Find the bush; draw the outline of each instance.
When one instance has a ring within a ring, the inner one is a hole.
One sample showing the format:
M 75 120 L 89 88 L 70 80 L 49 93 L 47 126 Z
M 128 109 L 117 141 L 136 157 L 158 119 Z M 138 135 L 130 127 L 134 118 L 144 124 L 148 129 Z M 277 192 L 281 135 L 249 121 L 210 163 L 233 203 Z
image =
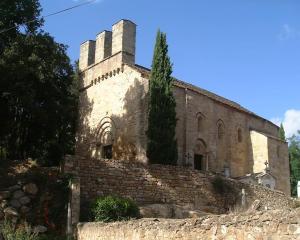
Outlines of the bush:
M 217 176 L 212 180 L 212 184 L 215 191 L 216 192 L 222 195 L 226 193 L 232 192 L 232 186 L 221 177 L 220 176 Z
M 139 215 L 139 211 L 138 207 L 135 202 L 129 199 L 119 197 L 111 196 L 106 197 L 97 198 L 92 206 L 91 213 L 92 211 L 92 220 L 97 221 L 102 221 L 106 222 L 117 221 L 128 220 L 131 218 L 137 218 Z
M 17 228 L 11 223 L 10 222 L 5 220 L 4 223 L 1 224 L 0 229 L 0 234 L 1 232 L 4 239 L 5 240 L 39 240 L 37 233 L 32 233 L 32 230 L 30 226 L 26 223 L 22 226 Z

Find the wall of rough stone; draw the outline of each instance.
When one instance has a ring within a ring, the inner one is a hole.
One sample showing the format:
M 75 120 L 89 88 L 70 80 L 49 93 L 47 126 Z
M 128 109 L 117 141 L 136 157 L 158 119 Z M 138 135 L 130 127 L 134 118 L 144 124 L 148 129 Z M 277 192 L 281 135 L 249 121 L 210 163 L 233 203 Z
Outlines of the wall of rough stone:
M 148 81 L 141 79 L 141 74 L 128 67 L 127 65 L 123 65 L 113 70 L 108 72 L 108 76 L 102 79 L 101 73 L 97 67 L 92 68 L 85 72 L 87 76 L 91 75 L 92 85 L 84 90 L 80 96 L 80 115 L 79 126 L 77 136 L 78 140 L 76 149 L 78 155 L 89 157 L 101 157 L 101 152 L 103 145 L 112 143 L 113 147 L 113 157 L 117 159 L 145 161 L 145 151 L 144 146 L 146 141 L 144 132 L 146 114 L 146 89 Z
M 78 240 L 165 240 L 179 239 L 188 240 L 204 239 L 202 240 L 214 239 L 227 240 L 236 239 L 240 240 L 245 239 L 252 239 L 295 240 L 300 238 L 300 209 L 289 211 L 282 210 L 235 214 L 216 216 L 209 216 L 196 219 L 175 220 L 165 219 L 146 219 L 134 220 L 126 222 L 106 223 L 82 223 L 78 224 Z
M 134 199 L 140 205 L 158 203 L 174 204 L 194 209 L 205 210 L 222 213 L 226 212 L 229 208 L 233 208 L 241 203 L 241 192 L 243 187 L 246 192 L 246 199 L 248 205 L 258 198 L 261 202 L 261 208 L 275 209 L 291 207 L 294 204 L 282 192 L 274 191 L 260 186 L 244 184 L 235 180 L 223 180 L 232 186 L 233 190 L 226 195 L 222 194 L 214 189 L 212 184 L 214 176 L 208 175 L 199 171 L 183 167 L 158 165 L 145 165 L 134 162 L 98 159 L 91 159 L 88 161 L 78 157 L 72 160 L 73 166 L 69 163 L 65 165 L 65 172 L 69 173 L 78 174 L 81 180 L 81 198 L 84 205 L 99 196 L 113 195 L 117 195 Z
M 287 144 L 275 138 L 269 137 L 268 138 L 268 149 L 269 163 L 270 171 L 276 178 L 276 186 L 275 188 L 280 190 L 286 193 L 290 193 L 290 175 L 289 156 Z
M 175 83 L 174 94 L 177 104 L 176 109 L 178 121 L 176 131 L 178 144 L 179 160 L 180 164 L 194 167 L 194 154 L 198 154 L 203 155 L 203 159 L 208 162 L 208 170 L 215 172 L 223 172 L 225 167 L 229 168 L 231 177 L 241 176 L 255 172 L 262 172 L 265 168 L 265 160 L 270 162 L 271 171 L 277 179 L 278 183 L 276 188 L 289 194 L 289 172 L 287 148 L 287 144 L 277 139 L 278 131 L 278 127 L 263 119 L 228 106 L 212 99 L 204 94 L 195 91 L 190 87 L 184 89 L 184 85 Z M 252 136 L 255 131 L 260 131 L 266 135 L 260 134 L 265 141 L 265 145 L 256 135 Z M 199 114 L 202 117 L 201 130 L 198 126 L 198 118 Z M 221 137 L 218 132 L 221 123 L 223 130 Z M 206 147 L 199 152 L 199 145 Z M 281 155 L 280 160 L 277 156 L 278 152 Z M 240 140 L 238 134 L 239 130 L 241 134 Z M 273 164 L 277 162 L 282 164 Z
M 253 166 L 253 173 L 259 173 L 263 171 L 266 167 L 265 162 L 268 162 L 269 158 L 268 151 L 268 137 L 256 131 L 252 131 L 250 132 L 251 138 L 251 140 L 253 160 L 254 165 Z

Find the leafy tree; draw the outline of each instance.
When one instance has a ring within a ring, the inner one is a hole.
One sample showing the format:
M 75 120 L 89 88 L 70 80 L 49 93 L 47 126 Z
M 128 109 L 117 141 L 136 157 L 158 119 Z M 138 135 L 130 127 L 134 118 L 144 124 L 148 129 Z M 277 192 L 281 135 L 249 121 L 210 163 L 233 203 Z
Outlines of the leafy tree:
M 0 53 L 3 52 L 4 47 L 8 45 L 12 40 L 19 36 L 21 30 L 28 34 L 33 34 L 43 25 L 43 20 L 40 16 L 41 8 L 40 4 L 38 0 L 0 0 L 0 32 L 7 29 L 11 29 L 8 31 L 6 31 L 0 35 L 0 49 L 1 49 Z
M 175 109 L 176 105 L 172 90 L 172 84 L 173 80 L 171 76 L 172 70 L 172 65 L 168 53 L 168 47 L 166 39 L 166 35 L 158 30 L 155 46 L 150 79 L 150 98 L 149 105 L 148 126 L 147 135 L 148 139 L 147 146 L 147 156 L 151 164 L 152 163 L 176 165 L 178 156 L 177 149 L 177 140 L 175 139 L 176 117 L 176 113 Z
M 300 135 L 299 137 L 300 131 L 298 131 L 298 135 L 294 135 L 290 138 L 289 139 L 289 152 L 290 164 L 291 190 L 292 196 L 296 196 L 297 194 L 297 184 L 299 180 L 300 182 Z
M 286 141 L 285 132 L 282 122 L 279 129 L 279 139 L 282 139 L 280 140 Z
M 41 9 L 38 0 L 20 0 L 10 1 L 6 0 L 0 3 L 0 15 L 0 31 L 9 27 L 24 23 L 22 30 L 18 27 L 0 34 L 3 50 L 0 56 L 0 106 L 3 114 L 1 118 L 0 147 L 5 148 L 9 158 L 16 158 L 20 159 L 28 157 L 38 158 L 49 164 L 57 164 L 64 154 L 72 151 L 74 143 L 75 124 L 77 108 L 77 89 L 74 71 L 66 52 L 66 46 L 55 42 L 53 37 L 39 29 L 43 22 L 39 16 Z M 34 19 L 29 23 L 24 22 Z

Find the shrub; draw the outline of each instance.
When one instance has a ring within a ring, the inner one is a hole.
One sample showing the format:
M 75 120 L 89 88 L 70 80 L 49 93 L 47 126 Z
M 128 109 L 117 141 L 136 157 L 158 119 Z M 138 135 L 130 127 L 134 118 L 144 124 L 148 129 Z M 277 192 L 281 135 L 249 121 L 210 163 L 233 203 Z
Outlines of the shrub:
M 228 183 L 221 177 L 220 176 L 216 176 L 212 181 L 212 184 L 215 191 L 216 192 L 222 195 L 224 194 L 232 191 L 232 186 Z
M 24 225 L 17 228 L 10 222 L 6 220 L 1 224 L 0 229 L 0 234 L 1 232 L 4 239 L 5 240 L 39 240 L 37 233 L 32 233 L 32 230 L 30 226 L 26 223 Z
M 227 210 L 229 210 L 233 208 L 237 208 L 237 206 L 235 206 L 237 202 L 239 194 L 238 190 L 227 180 L 219 176 L 217 176 L 213 178 L 212 183 L 214 190 L 220 196 L 222 201 L 223 201 L 223 208 Z
M 94 221 L 102 221 L 106 222 L 117 221 L 128 220 L 131 218 L 137 218 L 139 215 L 139 211 L 138 207 L 135 202 L 129 199 L 119 197 L 111 196 L 107 196 L 105 197 L 97 198 L 93 204 L 92 207 L 91 211 L 92 213 L 92 217 Z

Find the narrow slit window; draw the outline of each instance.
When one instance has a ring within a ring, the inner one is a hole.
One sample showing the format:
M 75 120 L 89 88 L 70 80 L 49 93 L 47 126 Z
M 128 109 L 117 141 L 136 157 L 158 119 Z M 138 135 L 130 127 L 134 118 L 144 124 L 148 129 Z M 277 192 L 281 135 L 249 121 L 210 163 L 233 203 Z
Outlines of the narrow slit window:
M 243 139 L 242 132 L 242 130 L 240 129 L 238 129 L 238 142 L 241 143 Z

